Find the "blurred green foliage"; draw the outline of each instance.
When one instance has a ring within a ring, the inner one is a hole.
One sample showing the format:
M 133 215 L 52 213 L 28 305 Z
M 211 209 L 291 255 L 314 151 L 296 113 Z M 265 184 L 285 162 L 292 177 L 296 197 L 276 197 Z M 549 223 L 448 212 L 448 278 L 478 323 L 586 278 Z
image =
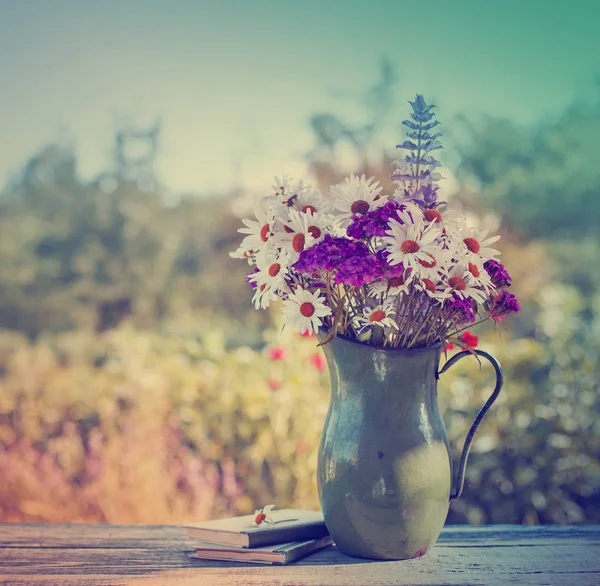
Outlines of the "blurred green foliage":
M 244 347 L 226 350 L 222 329 L 208 330 L 197 336 L 179 332 L 151 332 L 124 326 L 98 335 L 78 331 L 39 338 L 35 344 L 16 334 L 4 334 L 0 340 L 1 362 L 4 373 L 0 383 L 0 518 L 11 521 L 173 522 L 251 511 L 271 501 L 283 506 L 318 508 L 315 480 L 316 460 L 320 432 L 328 405 L 328 382 L 323 360 L 314 339 L 268 330 L 262 351 Z M 556 364 L 546 345 L 532 339 L 499 339 L 489 331 L 482 345 L 497 356 L 506 368 L 507 387 L 478 433 L 467 470 L 467 486 L 462 498 L 452 504 L 449 522 L 572 523 L 600 520 L 600 509 L 597 504 L 599 432 L 594 350 L 583 353 L 559 346 L 563 359 Z M 456 459 L 475 411 L 492 389 L 492 372 L 466 359 L 442 377 L 439 397 Z M 572 302 L 567 298 L 558 298 L 558 305 Z
M 328 379 L 315 341 L 280 329 L 274 312 L 254 312 L 244 277 L 246 266 L 227 257 L 238 241 L 239 219 L 231 212 L 231 198 L 174 197 L 156 182 L 127 174 L 123 161 L 93 181 L 83 181 L 77 173 L 76 156 L 68 147 L 50 146 L 41 150 L 0 196 L 0 514 L 0 520 L 143 522 L 179 522 L 251 511 L 272 501 L 279 506 L 318 507 L 315 480 L 316 452 L 328 401 Z M 524 311 L 495 332 L 491 327 L 479 329 L 480 346 L 498 356 L 506 371 L 506 388 L 480 428 L 471 454 L 463 496 L 451 506 L 449 522 L 600 523 L 600 408 L 598 394 L 600 341 L 599 244 L 594 230 L 598 215 L 598 134 L 600 107 L 576 105 L 559 120 L 526 130 L 504 121 L 471 122 L 471 144 L 463 146 L 462 178 L 477 189 L 463 188 L 456 197 L 480 212 L 491 208 L 501 220 L 503 261 L 511 273 Z M 490 391 L 492 372 L 466 359 L 442 377 L 439 395 L 456 458 L 472 419 Z M 333 156 L 336 140 L 348 140 L 349 133 L 338 127 L 313 167 L 319 183 L 332 182 L 341 174 Z M 364 170 L 386 183 L 389 161 L 370 166 L 362 155 Z
M 515 335 L 526 336 L 540 345 L 542 352 L 529 365 L 524 364 L 508 377 L 509 391 L 518 395 L 522 402 L 519 411 L 511 414 L 503 427 L 504 439 L 515 455 L 503 461 L 496 450 L 486 458 L 490 482 L 484 492 L 491 501 L 505 502 L 500 493 L 512 494 L 512 504 L 501 507 L 488 519 L 499 522 L 510 509 L 509 519 L 546 523 L 597 522 L 600 517 L 600 432 L 598 388 L 600 377 L 600 274 L 596 269 L 600 252 L 599 223 L 600 209 L 600 101 L 598 96 L 590 103 L 575 103 L 558 119 L 524 129 L 507 120 L 485 119 L 476 123 L 464 120 L 469 130 L 469 138 L 462 148 L 462 161 L 459 175 L 472 186 L 461 194 L 463 201 L 480 210 L 491 209 L 497 213 L 511 240 L 523 251 L 537 247 L 540 254 L 538 263 L 520 253 L 508 267 L 518 270 L 517 286 L 533 281 L 538 283 L 511 327 Z M 525 465 L 530 468 L 514 476 L 515 467 Z M 484 478 L 477 465 L 471 471 L 479 479 Z
M 592 235 L 597 239 L 598 221 L 600 217 L 600 199 L 598 195 L 600 180 L 600 169 L 597 162 L 600 151 L 600 92 L 594 102 L 573 104 L 558 120 L 550 120 L 531 127 L 521 127 L 505 119 L 484 118 L 478 122 L 462 120 L 468 131 L 468 137 L 462 147 L 461 176 L 478 180 L 478 187 L 475 197 L 481 207 L 492 208 L 504 217 L 506 224 L 519 229 L 529 237 L 563 239 Z
M 33 338 L 44 331 L 61 331 L 77 328 L 95 328 L 100 331 L 114 326 L 128 316 L 140 327 L 151 327 L 162 320 L 183 319 L 202 310 L 227 316 L 247 315 L 248 296 L 243 286 L 222 287 L 221 278 L 226 273 L 231 274 L 231 282 L 243 285 L 244 267 L 226 255 L 237 243 L 237 220 L 227 203 L 215 198 L 182 197 L 172 202 L 167 191 L 155 185 L 145 186 L 137 178 L 129 179 L 126 172 L 107 172 L 92 182 L 84 182 L 77 175 L 75 154 L 69 148 L 53 145 L 43 149 L 27 163 L 20 177 L 0 195 L 0 325 L 21 331 Z M 268 323 L 260 314 L 255 314 L 255 324 Z

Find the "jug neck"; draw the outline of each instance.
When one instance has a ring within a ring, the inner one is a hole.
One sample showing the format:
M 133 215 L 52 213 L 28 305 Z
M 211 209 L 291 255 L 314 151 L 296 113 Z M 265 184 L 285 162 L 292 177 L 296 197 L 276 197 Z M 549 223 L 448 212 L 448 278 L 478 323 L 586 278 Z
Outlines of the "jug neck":
M 379 399 L 384 395 L 395 393 L 417 397 L 436 392 L 436 384 L 441 352 L 441 343 L 424 348 L 414 349 L 386 349 L 374 347 L 342 336 L 338 336 L 322 347 L 324 351 L 330 372 L 332 393 L 340 393 L 342 389 L 347 393 L 367 393 L 375 399 Z

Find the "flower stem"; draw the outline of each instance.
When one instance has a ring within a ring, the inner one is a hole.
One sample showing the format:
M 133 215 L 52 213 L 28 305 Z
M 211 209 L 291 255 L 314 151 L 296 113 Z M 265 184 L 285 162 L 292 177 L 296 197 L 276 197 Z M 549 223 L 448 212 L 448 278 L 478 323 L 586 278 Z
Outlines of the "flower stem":
M 413 285 L 411 293 L 408 300 L 406 309 L 405 314 L 403 317 L 403 326 L 405 329 L 402 339 L 400 343 L 400 347 L 404 347 L 410 330 L 410 319 L 406 319 L 410 316 L 409 315 L 414 308 L 412 304 L 416 291 L 415 287 Z
M 414 336 L 409 345 L 409 348 L 414 346 L 416 342 L 418 337 L 425 326 L 429 324 L 429 328 L 427 332 L 424 337 L 425 344 L 426 346 L 430 334 L 442 310 L 442 307 L 438 308 L 437 312 L 433 306 L 429 310 L 422 322 L 421 326 Z M 430 317 L 433 316 L 433 318 L 430 323 Z
M 447 333 L 446 335 L 455 337 L 458 334 L 468 329 L 486 321 L 490 318 L 489 314 L 488 316 L 480 320 L 466 326 L 451 333 Z

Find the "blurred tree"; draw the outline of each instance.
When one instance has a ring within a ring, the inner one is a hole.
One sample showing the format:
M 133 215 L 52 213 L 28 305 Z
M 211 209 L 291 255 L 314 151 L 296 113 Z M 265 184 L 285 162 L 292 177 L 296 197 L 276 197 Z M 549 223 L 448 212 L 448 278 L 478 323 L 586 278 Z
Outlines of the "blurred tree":
M 600 94 L 591 104 L 575 103 L 555 121 L 545 121 L 531 127 L 520 127 L 508 120 L 485 118 L 477 122 L 463 120 L 469 136 L 460 149 L 462 158 L 459 174 L 464 181 L 475 180 L 476 191 L 463 190 L 462 197 L 477 208 L 490 208 L 500 214 L 503 224 L 517 231 L 516 237 L 523 241 L 537 238 L 544 242 L 554 266 L 552 279 L 574 285 L 588 302 L 581 309 L 582 313 L 591 316 L 590 302 L 594 293 L 600 290 L 600 273 L 589 268 L 596 265 L 600 249 L 598 230 L 600 223 L 600 167 L 597 163 L 600 153 Z
M 149 327 L 172 315 L 189 315 L 200 312 L 215 312 L 235 318 L 248 313 L 250 293 L 243 280 L 245 268 L 226 254 L 237 246 L 237 222 L 231 213 L 229 198 L 185 196 L 172 201 L 156 179 L 153 167 L 158 141 L 159 127 L 117 132 L 115 165 L 88 183 L 78 176 L 76 155 L 70 147 L 59 145 L 46 146 L 26 164 L 19 179 L 0 194 L 0 327 L 20 330 L 33 337 L 45 330 L 56 331 L 80 327 L 108 329 L 129 315 L 138 325 Z M 229 272 L 240 286 L 222 289 L 219 285 Z
M 129 180 L 135 180 L 139 183 L 156 184 L 155 161 L 158 152 L 161 127 L 157 122 L 153 127 L 147 129 L 125 128 L 118 131 L 115 138 L 115 173 L 120 179 Z
M 554 239 L 558 237 L 565 239 L 590 235 L 596 237 L 600 215 L 600 168 L 597 163 L 600 152 L 600 94 L 593 104 L 575 103 L 557 121 L 546 121 L 525 129 L 506 119 L 485 118 L 477 122 L 463 120 L 469 131 L 467 141 L 461 147 L 462 163 L 459 170 L 462 177 L 475 178 L 478 184 L 477 200 L 485 207 L 490 207 L 502 215 L 507 224 L 521 229 L 527 236 Z
M 516 512 L 530 522 L 596 522 L 600 500 L 600 445 L 598 441 L 598 384 L 600 380 L 599 344 L 600 274 L 597 270 L 600 242 L 598 235 L 600 210 L 600 97 L 590 104 L 575 103 L 555 121 L 546 121 L 525 129 L 509 121 L 488 118 L 475 122 L 463 119 L 469 132 L 461 151 L 460 177 L 476 189 L 463 189 L 461 197 L 477 209 L 490 208 L 501 216 L 501 220 L 522 248 L 543 245 L 546 271 L 524 312 L 525 321 L 519 320 L 513 327 L 517 332 L 526 323 L 535 327 L 526 334 L 536 339 L 542 352 L 533 365 L 514 371 L 511 386 L 518 394 L 505 425 L 499 432 L 507 447 L 486 455 L 476 476 L 483 489 L 479 507 L 487 510 L 483 517 L 495 519 L 493 512 L 503 493 L 512 496 Z M 519 251 L 518 266 L 523 282 L 540 267 Z
M 315 146 L 307 155 L 311 167 L 319 182 L 324 185 L 336 182 L 342 177 L 339 168 L 339 151 L 341 146 L 348 145 L 358 161 L 356 172 L 369 172 L 370 166 L 368 154 L 375 144 L 377 133 L 386 121 L 394 104 L 394 93 L 397 83 L 397 74 L 389 60 L 381 59 L 379 79 L 360 97 L 350 96 L 351 100 L 359 105 L 365 111 L 365 121 L 361 124 L 352 124 L 336 113 L 326 112 L 317 113 L 310 117 L 309 124 L 315 136 Z

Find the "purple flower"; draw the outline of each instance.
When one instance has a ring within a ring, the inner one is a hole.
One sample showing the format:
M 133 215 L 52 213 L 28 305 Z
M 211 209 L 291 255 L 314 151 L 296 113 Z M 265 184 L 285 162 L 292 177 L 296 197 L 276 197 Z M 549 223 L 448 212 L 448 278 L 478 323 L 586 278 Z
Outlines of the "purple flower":
M 383 275 L 382 267 L 377 256 L 372 254 L 360 255 L 351 256 L 341 263 L 334 278 L 335 284 L 342 284 L 360 287 L 381 278 Z
M 367 239 L 374 236 L 383 237 L 388 229 L 388 221 L 392 218 L 402 223 L 398 216 L 398 212 L 406 208 L 395 200 L 389 200 L 386 204 L 372 211 L 359 215 L 354 215 L 346 233 L 349 237 L 357 239 Z
M 245 280 L 252 289 L 256 289 L 257 285 L 256 281 L 252 279 L 253 275 L 260 271 L 259 270 L 259 269 L 255 267 L 252 273 L 250 273 L 245 276 Z
M 384 250 L 379 250 L 376 254 L 383 272 L 384 276 L 389 279 L 397 277 L 404 277 L 404 267 L 403 263 L 401 263 L 394 265 L 389 264 L 389 252 Z
M 334 273 L 334 283 L 350 285 L 359 287 L 383 277 L 382 262 L 380 255 L 371 254 L 364 243 L 346 238 L 326 235 L 321 242 L 303 251 L 300 255 L 298 260 L 293 267 L 300 272 L 311 276 L 317 271 L 325 271 Z
M 492 318 L 496 321 L 500 321 L 509 314 L 518 313 L 520 310 L 520 305 L 515 295 L 504 290 L 490 299 L 490 308 L 489 312 Z
M 422 194 L 424 203 L 427 205 L 431 205 L 436 203 L 437 197 L 437 192 L 440 186 L 429 184 L 424 185 L 420 190 Z M 442 205 L 440 204 L 446 202 L 438 202 L 437 205 Z
M 444 303 L 444 309 L 447 316 L 458 323 L 470 322 L 471 323 L 475 322 L 477 317 L 477 308 L 476 303 L 468 299 L 462 299 L 453 293 L 451 298 L 447 299 Z
M 294 265 L 294 268 L 301 273 L 311 275 L 317 270 L 333 271 L 339 267 L 344 261 L 354 256 L 365 256 L 370 255 L 367 246 L 363 243 L 352 240 L 342 237 L 333 237 L 329 234 L 326 234 L 323 240 L 315 245 L 303 251 Z
M 447 203 L 446 201 L 437 201 L 437 193 L 439 186 L 429 183 L 424 185 L 417 190 L 411 193 L 405 189 L 404 192 L 404 201 L 412 201 L 424 209 L 433 209 Z
M 509 287 L 513 280 L 502 264 L 495 260 L 489 259 L 483 266 L 490 277 L 493 284 L 496 288 Z

